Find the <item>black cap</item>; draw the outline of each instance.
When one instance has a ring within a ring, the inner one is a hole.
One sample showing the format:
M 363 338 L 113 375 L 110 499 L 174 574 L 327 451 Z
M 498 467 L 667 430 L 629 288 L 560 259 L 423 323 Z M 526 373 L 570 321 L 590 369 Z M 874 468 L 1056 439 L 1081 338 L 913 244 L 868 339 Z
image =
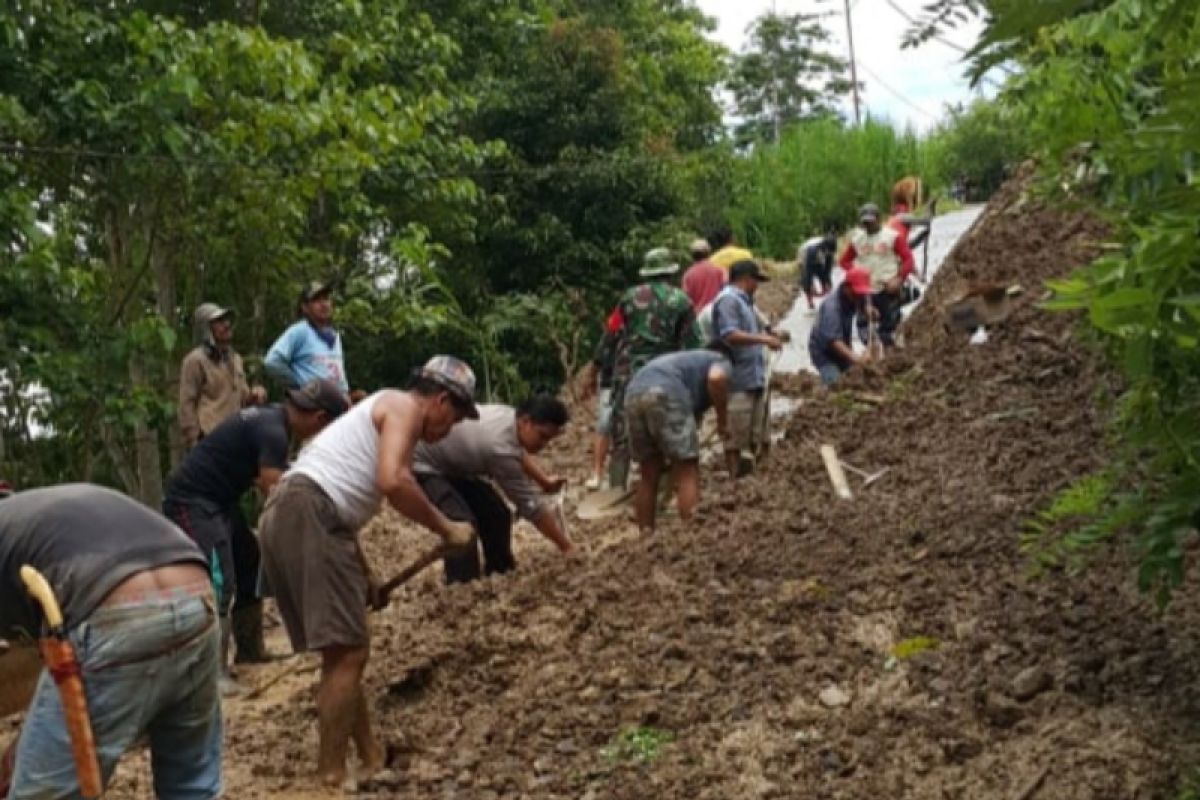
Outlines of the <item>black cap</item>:
M 316 378 L 297 389 L 289 389 L 286 394 L 289 401 L 302 410 L 312 411 L 323 410 L 328 414 L 331 420 L 335 419 L 348 410 L 349 404 L 345 395 L 337 385 L 330 381 Z
M 749 259 L 744 259 L 734 263 L 730 268 L 729 275 L 729 282 L 734 282 L 744 277 L 752 277 L 761 282 L 769 281 L 770 277 L 763 273 L 759 265 L 756 261 Z

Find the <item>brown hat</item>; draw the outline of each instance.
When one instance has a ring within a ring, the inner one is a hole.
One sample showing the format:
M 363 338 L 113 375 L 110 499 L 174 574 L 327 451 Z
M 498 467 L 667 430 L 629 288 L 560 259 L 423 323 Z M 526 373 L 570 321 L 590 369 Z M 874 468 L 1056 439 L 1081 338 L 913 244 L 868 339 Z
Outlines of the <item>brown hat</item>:
M 424 366 L 415 372 L 416 377 L 429 380 L 445 388 L 465 410 L 468 419 L 479 419 L 479 412 L 475 401 L 476 379 L 474 373 L 467 364 L 454 356 L 444 355 L 437 355 L 428 360 Z
M 289 389 L 286 393 L 288 400 L 294 405 L 302 410 L 311 411 L 321 410 L 326 412 L 332 421 L 348 410 L 349 404 L 345 395 L 337 385 L 330 381 L 322 379 L 315 379 L 296 389 Z

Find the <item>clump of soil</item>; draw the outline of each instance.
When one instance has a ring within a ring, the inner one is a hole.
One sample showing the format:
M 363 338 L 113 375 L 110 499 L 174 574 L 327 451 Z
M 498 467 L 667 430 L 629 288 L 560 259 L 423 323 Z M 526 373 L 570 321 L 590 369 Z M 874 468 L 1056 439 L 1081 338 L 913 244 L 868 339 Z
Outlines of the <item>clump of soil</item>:
M 1167 796 L 1178 765 L 1192 763 L 1198 660 L 1195 603 L 1184 599 L 1163 619 L 1132 588 L 1131 568 L 1119 551 L 1103 553 L 1088 573 L 1032 579 L 1017 542 L 1024 520 L 1072 479 L 1102 466 L 1113 379 L 1099 358 L 1071 336 L 1076 319 L 1039 310 L 1042 281 L 1090 258 L 1104 229 L 1089 217 L 1050 210 L 1025 197 L 1020 183 L 1008 186 L 942 269 L 924 305 L 905 329 L 908 346 L 871 372 L 852 374 L 831 394 L 800 378 L 792 387 L 806 396 L 762 470 L 736 485 L 707 470 L 701 516 L 687 528 L 669 517 L 657 537 L 641 538 L 627 519 L 572 524 L 572 535 L 590 551 L 581 561 L 564 561 L 533 534 L 521 537 L 518 573 L 447 589 L 433 569 L 406 587 L 390 609 L 376 617 L 367 691 L 379 731 L 392 747 L 392 769 L 385 780 L 362 786 L 363 797 L 694 798 L 1146 798 Z M 282 681 L 261 700 L 230 703 L 226 755 L 229 797 L 299 796 L 316 746 L 312 673 Z M 1013 314 L 981 347 L 943 329 L 938 307 L 961 281 L 1021 282 Z M 385 574 L 413 558 L 433 538 L 384 515 L 365 534 L 371 558 Z M 853 474 L 854 501 L 836 501 L 817 453 L 819 444 L 832 443 L 847 463 L 886 475 L 865 490 Z M 580 434 L 548 453 L 552 465 L 583 476 L 587 436 Z

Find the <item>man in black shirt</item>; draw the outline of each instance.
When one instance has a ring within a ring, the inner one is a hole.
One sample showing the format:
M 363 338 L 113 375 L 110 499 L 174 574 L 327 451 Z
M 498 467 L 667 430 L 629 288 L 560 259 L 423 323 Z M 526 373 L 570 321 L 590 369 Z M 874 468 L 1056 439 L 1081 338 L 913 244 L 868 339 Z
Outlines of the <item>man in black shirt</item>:
M 37 569 L 49 582 L 61 606 L 66 634 L 78 658 L 102 776 L 110 776 L 119 756 L 145 737 L 149 742 L 156 797 L 218 797 L 221 783 L 221 727 L 216 658 L 219 645 L 214 619 L 213 600 L 201 552 L 176 526 L 140 504 L 110 489 L 82 483 L 20 492 L 0 502 L 0 638 L 19 643 L 37 639 L 43 624 L 42 612 L 26 592 L 18 573 L 24 564 Z M 78 797 L 78 783 L 62 707 L 54 679 L 43 669 L 16 744 L 14 769 L 7 797 Z
M 298 389 L 287 390 L 285 404 L 246 408 L 226 419 L 192 449 L 168 482 L 163 508 L 165 515 L 177 524 L 199 545 L 207 560 L 216 596 L 222 631 L 222 691 L 237 691 L 227 675 L 230 633 L 236 632 L 239 661 L 263 661 L 261 599 L 256 591 L 260 556 L 258 545 L 239 508 L 239 500 L 253 485 L 265 498 L 287 467 L 290 440 L 303 441 L 315 435 L 348 408 L 343 392 L 331 381 L 315 380 Z

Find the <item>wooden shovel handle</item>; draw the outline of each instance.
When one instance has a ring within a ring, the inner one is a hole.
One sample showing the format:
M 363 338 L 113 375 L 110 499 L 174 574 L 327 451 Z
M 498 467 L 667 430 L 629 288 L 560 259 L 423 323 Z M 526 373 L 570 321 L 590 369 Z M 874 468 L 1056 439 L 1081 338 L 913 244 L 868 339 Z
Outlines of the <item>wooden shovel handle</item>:
M 38 602 L 42 609 L 49 627 L 53 629 L 62 627 L 63 619 L 60 607 L 48 582 L 40 572 L 31 566 L 23 565 L 20 569 L 19 573 L 28 593 Z
M 379 591 L 383 597 L 388 598 L 391 592 L 423 570 L 431 564 L 447 555 L 451 551 L 443 544 L 439 544 L 427 551 L 381 586 Z

